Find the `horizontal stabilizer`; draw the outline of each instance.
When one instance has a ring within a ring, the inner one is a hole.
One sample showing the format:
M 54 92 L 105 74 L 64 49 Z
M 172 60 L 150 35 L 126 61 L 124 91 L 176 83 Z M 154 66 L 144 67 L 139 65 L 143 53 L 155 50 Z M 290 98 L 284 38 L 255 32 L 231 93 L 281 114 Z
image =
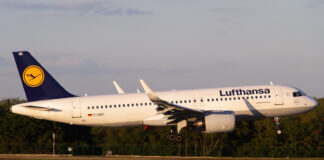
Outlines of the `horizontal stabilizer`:
M 22 107 L 26 107 L 26 108 L 40 111 L 54 111 L 58 112 L 62 110 L 60 110 L 55 108 L 44 107 L 38 106 L 27 105 L 29 106 L 24 106 Z

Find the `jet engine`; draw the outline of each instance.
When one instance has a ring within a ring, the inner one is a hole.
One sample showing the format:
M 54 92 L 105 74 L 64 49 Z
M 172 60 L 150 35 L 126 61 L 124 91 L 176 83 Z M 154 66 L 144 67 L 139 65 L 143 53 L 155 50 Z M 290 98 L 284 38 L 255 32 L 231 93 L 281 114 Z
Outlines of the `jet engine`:
M 201 127 L 204 132 L 206 133 L 210 133 L 229 132 L 235 129 L 235 116 L 233 112 L 225 113 L 220 113 L 216 112 L 218 113 L 211 113 L 206 115 L 203 120 L 196 122 L 193 125 L 197 127 Z

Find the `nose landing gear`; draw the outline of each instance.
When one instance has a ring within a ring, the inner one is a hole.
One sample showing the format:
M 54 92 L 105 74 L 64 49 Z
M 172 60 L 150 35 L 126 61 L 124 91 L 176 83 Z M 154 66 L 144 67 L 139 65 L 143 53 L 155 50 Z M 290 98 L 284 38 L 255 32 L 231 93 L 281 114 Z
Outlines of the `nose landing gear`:
M 280 123 L 280 117 L 274 117 L 274 121 L 276 126 L 276 132 L 279 136 L 281 133 L 281 131 L 279 127 Z

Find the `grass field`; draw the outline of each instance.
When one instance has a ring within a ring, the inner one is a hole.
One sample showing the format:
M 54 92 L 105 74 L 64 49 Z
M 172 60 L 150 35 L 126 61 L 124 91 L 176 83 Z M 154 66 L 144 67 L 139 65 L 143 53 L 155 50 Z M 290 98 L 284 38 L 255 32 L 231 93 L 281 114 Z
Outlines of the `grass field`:
M 49 155 L 36 155 L 30 154 L 26 155 L 22 154 L 14 155 L 16 154 L 2 154 L 4 155 L 0 155 L 0 160 L 61 160 L 65 159 L 70 160 L 101 160 L 105 159 L 120 160 L 132 160 L 134 159 L 139 160 L 143 159 L 144 160 L 176 160 L 180 159 L 187 160 L 209 160 L 213 159 L 222 160 L 270 160 L 285 160 L 289 159 L 298 160 L 324 160 L 324 158 L 272 158 L 259 158 L 241 157 L 237 158 L 229 157 L 188 157 L 168 156 L 117 156 L 111 156 L 107 157 L 101 156 L 75 156 L 55 155 L 57 156 Z

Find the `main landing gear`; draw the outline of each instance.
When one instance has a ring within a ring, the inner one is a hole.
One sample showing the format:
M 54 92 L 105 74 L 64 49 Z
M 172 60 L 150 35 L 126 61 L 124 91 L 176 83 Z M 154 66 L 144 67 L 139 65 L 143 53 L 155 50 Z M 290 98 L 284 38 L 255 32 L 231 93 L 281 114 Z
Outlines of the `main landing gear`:
M 276 132 L 279 136 L 281 133 L 281 131 L 279 127 L 280 121 L 280 117 L 274 117 L 274 121 L 276 126 Z
M 167 139 L 171 142 L 175 142 L 180 143 L 182 142 L 183 138 L 181 134 L 179 134 L 172 129 L 171 130 L 170 134 L 167 135 Z

